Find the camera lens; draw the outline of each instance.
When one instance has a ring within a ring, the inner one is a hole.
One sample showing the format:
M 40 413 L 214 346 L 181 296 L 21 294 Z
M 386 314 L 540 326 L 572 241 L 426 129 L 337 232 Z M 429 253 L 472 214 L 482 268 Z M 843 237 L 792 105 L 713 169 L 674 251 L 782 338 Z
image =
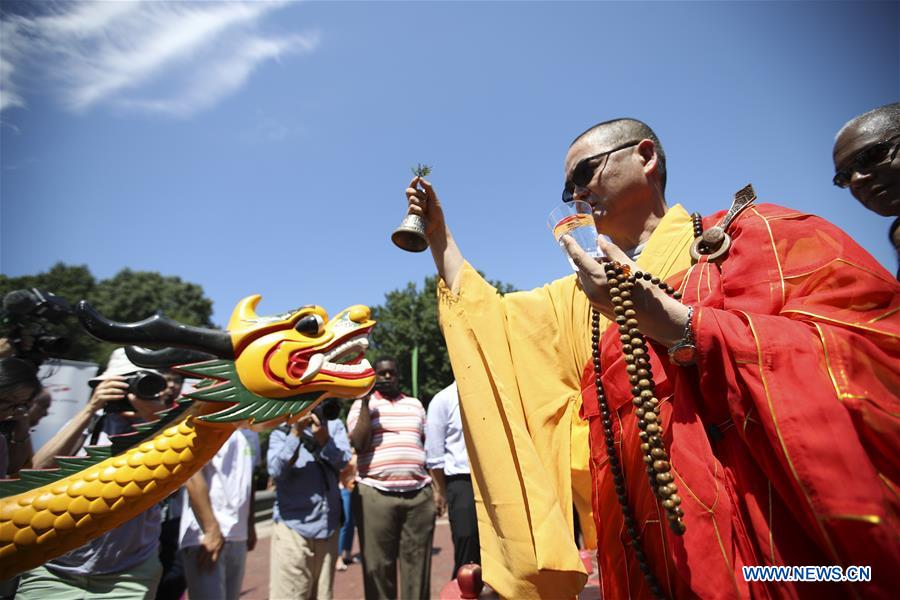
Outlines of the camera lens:
M 156 373 L 146 371 L 142 371 L 135 374 L 128 378 L 129 386 L 129 392 L 139 397 L 148 399 L 154 397 L 163 391 L 167 385 L 165 378 Z

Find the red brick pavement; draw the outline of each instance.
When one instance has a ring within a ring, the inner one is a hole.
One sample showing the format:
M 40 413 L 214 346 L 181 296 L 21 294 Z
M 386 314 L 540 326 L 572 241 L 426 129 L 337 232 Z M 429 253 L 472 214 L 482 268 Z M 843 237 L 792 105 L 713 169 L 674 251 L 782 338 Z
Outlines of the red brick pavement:
M 269 532 L 272 525 L 270 521 L 256 525 L 260 538 L 254 551 L 248 554 L 241 598 L 247 600 L 264 600 L 268 598 L 269 560 Z M 431 586 L 431 598 L 439 599 L 441 589 L 449 582 L 453 563 L 453 550 L 449 522 L 444 518 L 436 522 L 433 548 Z M 349 566 L 346 571 L 335 573 L 334 598 L 338 600 L 355 600 L 364 598 L 361 563 L 357 562 Z M 600 598 L 596 571 L 591 576 L 586 587 L 579 595 L 579 600 L 594 600 Z M 357 536 L 354 540 L 354 554 L 359 552 Z
M 243 600 L 264 600 L 268 598 L 269 562 L 269 533 L 270 523 L 258 523 L 257 528 L 260 538 L 254 551 L 248 554 L 241 596 Z M 442 587 L 449 581 L 453 565 L 453 550 L 449 522 L 445 519 L 439 519 L 436 524 L 433 548 L 431 586 L 431 598 L 438 598 Z M 364 598 L 361 564 L 357 562 L 349 566 L 346 571 L 335 573 L 334 596 L 335 600 L 355 600 Z M 357 536 L 354 540 L 354 554 L 359 552 Z

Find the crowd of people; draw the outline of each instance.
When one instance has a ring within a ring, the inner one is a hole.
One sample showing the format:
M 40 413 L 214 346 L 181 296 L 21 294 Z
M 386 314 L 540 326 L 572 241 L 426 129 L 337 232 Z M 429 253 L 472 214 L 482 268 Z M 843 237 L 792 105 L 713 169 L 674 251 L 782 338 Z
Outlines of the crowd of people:
M 273 428 L 262 456 L 258 433 L 246 427 L 234 433 L 211 460 L 167 500 L 75 550 L 2 583 L 1 597 L 182 598 L 238 599 L 248 553 L 256 547 L 254 472 L 263 464 L 274 492 L 269 598 L 333 598 L 335 578 L 356 569 L 352 537 L 358 533 L 365 598 L 428 598 L 435 519 L 448 515 L 455 553 L 451 579 L 465 563 L 483 564 L 486 581 L 503 597 L 576 595 L 587 579 L 571 532 L 577 519 L 587 547 L 597 548 L 603 597 L 751 597 L 763 590 L 774 596 L 812 593 L 795 581 L 749 583 L 740 568 L 757 565 L 870 565 L 874 580 L 858 590 L 871 597 L 891 596 L 884 579 L 900 565 L 896 453 L 900 430 L 900 351 L 898 347 L 900 283 L 845 234 L 822 219 L 769 204 L 744 204 L 731 215 L 694 216 L 665 200 L 666 155 L 652 128 L 633 118 L 597 123 L 574 139 L 565 158 L 564 200 L 589 203 L 606 260 L 596 262 L 566 237 L 561 241 L 577 272 L 533 291 L 501 295 L 466 261 L 447 224 L 436 191 L 419 176 L 406 189 L 409 212 L 428 218 L 426 233 L 438 274 L 440 319 L 457 381 L 436 395 L 427 406 L 402 392 L 397 359 L 381 355 L 374 363 L 375 389 L 350 405 L 344 422 L 338 401 L 326 401 L 300 420 Z M 162 390 L 142 396 L 132 378 L 143 372 L 118 348 L 92 386 L 88 404 L 40 448 L 31 448 L 30 432 L 53 405 L 32 364 L 4 340 L 0 344 L 0 476 L 56 466 L 55 457 L 86 455 L 85 446 L 104 445 L 173 405 L 185 383 L 177 372 L 151 371 L 163 380 Z M 852 118 L 838 131 L 833 148 L 834 182 L 880 216 L 894 217 L 888 237 L 900 255 L 900 102 Z M 841 596 L 856 589 L 846 582 L 814 589 L 819 596 Z
M 353 447 L 337 401 L 329 400 L 293 424 L 278 426 L 270 432 L 265 460 L 267 474 L 275 493 L 270 548 L 269 598 L 332 598 L 336 572 L 347 571 L 358 561 L 353 552 L 354 529 L 359 529 L 361 560 L 367 598 L 397 597 L 397 558 L 405 597 L 429 596 L 433 528 L 437 517 L 442 516 L 448 494 L 444 476 L 435 486 L 426 471 L 425 412 L 420 401 L 401 393 L 395 359 L 385 357 L 375 363 L 377 381 L 375 393 L 353 403 L 348 420 L 354 441 Z M 247 553 L 256 547 L 254 470 L 262 460 L 258 433 L 245 427 L 232 434 L 212 459 L 179 490 L 158 505 L 79 548 L 5 583 L 0 597 L 105 597 L 177 600 L 186 592 L 195 599 L 237 599 L 241 592 Z M 50 408 L 50 394 L 42 387 L 34 365 L 14 357 L 0 359 L 0 392 L 3 396 L 4 474 L 13 475 L 23 468 L 54 468 L 56 456 L 85 456 L 85 447 L 109 445 L 111 436 L 133 432 L 135 425 L 153 420 L 181 395 L 185 381 L 179 373 L 141 368 L 131 362 L 122 348 L 117 348 L 102 373 L 91 380 L 92 391 L 86 406 L 36 452 L 31 452 L 28 433 Z M 454 464 L 446 479 L 460 482 L 466 460 L 456 405 L 455 422 L 449 413 L 430 423 L 428 467 L 438 474 L 451 450 Z M 478 562 L 477 528 L 470 483 L 467 505 L 450 499 L 457 563 L 448 580 L 463 562 Z M 145 398 L 134 392 L 131 378 L 151 372 L 165 381 L 163 390 Z M 416 508 L 415 518 L 408 521 L 405 509 L 361 500 L 375 493 Z M 449 397 L 439 403 L 452 413 Z M 455 390 L 443 390 L 443 398 Z

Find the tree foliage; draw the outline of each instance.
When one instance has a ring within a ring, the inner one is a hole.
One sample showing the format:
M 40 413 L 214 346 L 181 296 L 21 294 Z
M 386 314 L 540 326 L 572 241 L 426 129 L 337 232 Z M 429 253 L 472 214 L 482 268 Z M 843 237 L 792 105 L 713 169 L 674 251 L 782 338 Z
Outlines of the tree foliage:
M 136 321 L 150 316 L 159 310 L 171 318 L 186 324 L 211 327 L 212 303 L 205 295 L 201 286 L 183 281 L 177 276 L 164 276 L 156 272 L 136 271 L 124 269 L 111 278 L 97 281 L 85 265 L 75 266 L 58 263 L 46 272 L 33 275 L 10 277 L 0 274 L 0 298 L 12 290 L 38 288 L 51 292 L 66 299 L 74 306 L 80 299 L 86 299 L 106 317 L 119 321 Z M 114 345 L 100 342 L 88 335 L 80 326 L 73 315 L 61 323 L 50 327 L 51 333 L 67 337 L 70 341 L 70 348 L 61 358 L 94 362 L 105 364 Z
M 420 290 L 414 282 L 409 282 L 405 288 L 386 292 L 385 304 L 373 307 L 373 318 L 378 322 L 371 335 L 372 347 L 370 362 L 382 356 L 391 356 L 397 359 L 401 377 L 401 387 L 407 394 L 412 391 L 412 365 L 413 349 L 418 345 L 418 396 L 426 405 L 435 394 L 454 380 L 444 339 L 438 324 L 437 291 L 437 275 L 426 278 Z M 490 282 L 503 294 L 514 290 L 511 285 L 498 282 Z

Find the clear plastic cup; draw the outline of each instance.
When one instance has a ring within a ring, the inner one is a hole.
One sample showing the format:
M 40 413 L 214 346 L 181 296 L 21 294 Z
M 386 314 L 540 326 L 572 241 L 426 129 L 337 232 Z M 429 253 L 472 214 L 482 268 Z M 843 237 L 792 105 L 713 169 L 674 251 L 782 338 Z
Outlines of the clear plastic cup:
M 577 242 L 584 252 L 596 259 L 603 258 L 604 254 L 599 248 L 597 242 L 598 235 L 594 220 L 593 210 L 587 202 L 581 201 L 573 201 L 558 205 L 549 215 L 547 223 L 555 239 L 559 244 L 573 269 L 577 270 L 574 263 L 565 251 L 561 240 L 562 236 L 568 234 Z

